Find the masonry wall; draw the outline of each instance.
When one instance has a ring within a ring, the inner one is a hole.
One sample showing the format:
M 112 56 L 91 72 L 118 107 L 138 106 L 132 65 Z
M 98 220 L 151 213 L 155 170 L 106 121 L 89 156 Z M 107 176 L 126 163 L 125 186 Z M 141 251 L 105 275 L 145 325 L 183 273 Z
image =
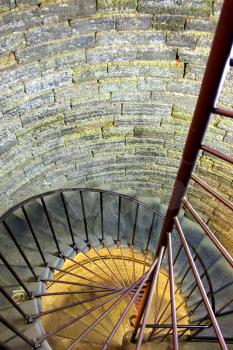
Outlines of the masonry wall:
M 72 1 L 0 0 L 0 86 L 0 141 L 1 145 L 0 172 L 0 212 L 28 197 L 51 189 L 82 186 L 98 187 L 135 193 L 142 196 L 154 196 L 164 203 L 168 203 L 204 70 L 222 1 L 196 0 L 187 1 L 177 0 L 81 0 Z M 190 191 L 190 198 L 196 209 L 200 210 L 226 246 L 233 245 L 233 233 L 229 214 L 226 209 L 197 187 Z M 196 172 L 232 201 L 232 171 L 228 165 L 210 156 L 202 154 Z M 206 143 L 228 154 L 233 154 L 232 140 L 233 134 L 232 121 L 219 117 L 213 118 Z M 219 102 L 219 106 L 232 107 L 232 71 L 228 76 Z

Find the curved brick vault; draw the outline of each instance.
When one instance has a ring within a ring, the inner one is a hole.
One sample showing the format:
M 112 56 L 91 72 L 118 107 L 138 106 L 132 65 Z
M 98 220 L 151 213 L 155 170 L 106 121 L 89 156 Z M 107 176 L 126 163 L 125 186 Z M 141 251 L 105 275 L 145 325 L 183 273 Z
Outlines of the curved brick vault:
M 56 188 L 79 186 L 99 187 L 123 191 L 132 191 L 141 196 L 153 196 L 167 205 L 171 190 L 194 107 L 222 1 L 196 0 L 77 0 L 73 1 L 39 0 L 0 0 L 0 86 L 0 140 L 1 144 L 0 175 L 0 206 L 2 212 L 14 204 L 34 194 Z M 211 198 L 197 187 L 189 193 L 191 200 L 217 232 L 225 230 L 219 237 L 227 247 L 233 244 L 232 231 L 228 211 L 217 203 L 210 203 Z M 208 183 L 232 200 L 232 176 L 229 167 L 213 157 L 202 154 L 196 172 L 203 178 L 208 177 Z M 217 116 L 212 122 L 206 142 L 229 154 L 233 153 L 230 121 Z M 232 89 L 230 83 L 230 72 L 219 102 L 221 106 L 232 107 Z

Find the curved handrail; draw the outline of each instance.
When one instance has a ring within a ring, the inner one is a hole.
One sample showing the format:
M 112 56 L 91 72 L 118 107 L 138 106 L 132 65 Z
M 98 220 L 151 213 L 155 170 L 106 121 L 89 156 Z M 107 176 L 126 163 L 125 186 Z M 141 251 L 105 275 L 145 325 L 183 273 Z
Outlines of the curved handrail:
M 100 189 L 84 188 L 75 187 L 73 188 L 63 188 L 46 192 L 44 193 L 38 194 L 27 199 L 17 204 L 10 208 L 4 213 L 0 216 L 0 223 L 5 220 L 6 217 L 11 213 L 15 211 L 24 205 L 29 203 L 34 200 L 47 197 L 50 195 L 57 193 L 66 192 L 73 192 L 77 191 L 86 192 L 84 191 L 103 193 L 124 198 L 128 200 L 139 204 L 149 210 L 155 213 L 164 220 L 164 215 L 163 215 L 156 210 L 152 208 L 152 207 L 141 201 L 131 197 L 117 192 L 104 190 Z

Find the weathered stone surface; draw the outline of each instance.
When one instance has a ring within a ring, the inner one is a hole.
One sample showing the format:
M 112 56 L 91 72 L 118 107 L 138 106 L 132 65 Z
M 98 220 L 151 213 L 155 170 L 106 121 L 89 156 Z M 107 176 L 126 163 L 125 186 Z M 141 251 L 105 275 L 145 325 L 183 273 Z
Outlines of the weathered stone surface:
M 68 84 L 72 82 L 72 76 L 71 72 L 67 71 L 63 71 L 65 72 L 56 73 L 48 75 L 45 77 L 38 78 L 31 81 L 25 82 L 25 85 L 26 93 L 31 94 L 35 94 L 39 92 L 44 90 L 48 90 L 60 87 Z
M 9 106 L 13 106 L 18 105 L 20 101 L 24 100 L 26 96 L 25 93 L 23 84 L 19 84 L 21 83 L 13 85 L 9 88 L 6 88 L 5 86 L 4 90 L 3 88 L 0 94 L 0 102 L 1 110 L 9 109 Z M 10 129 L 10 124 L 9 127 Z
M 188 18 L 186 24 L 185 29 L 188 30 L 195 31 L 208 32 L 212 33 L 215 30 L 216 24 L 213 20 L 203 19 L 192 18 Z
M 145 91 L 164 91 L 166 87 L 166 82 L 163 80 L 156 79 L 150 78 L 146 78 L 138 80 L 138 90 Z
M 182 93 L 192 95 L 197 95 L 199 91 L 200 85 L 200 84 L 195 83 L 185 80 L 187 81 L 174 81 L 170 83 L 167 84 L 167 91 L 172 92 Z
M 217 19 L 209 14 L 217 15 L 222 1 L 196 0 L 189 2 L 177 0 L 76 0 L 50 1 L 40 0 L 3 0 L 1 4 L 0 29 L 2 55 L 0 59 L 0 140 L 1 146 L 0 169 L 0 197 L 5 208 L 35 193 L 62 186 L 77 186 L 81 181 L 84 186 L 95 186 L 144 193 L 157 197 L 164 203 L 169 201 L 176 171 L 178 167 L 208 55 Z M 201 154 L 196 170 L 200 176 L 232 200 L 232 174 L 229 168 L 213 157 Z M 233 154 L 231 124 L 220 116 L 215 116 L 206 138 L 207 143 L 227 154 Z M 216 222 L 226 220 L 225 230 L 229 230 L 230 225 L 223 211 L 217 214 L 217 204 L 209 205 L 211 200 L 209 196 L 204 197 L 202 191 L 192 187 L 190 191 L 196 208 L 201 210 L 203 217 L 217 229 Z M 227 76 L 219 104 L 232 108 L 232 73 Z
M 97 64 L 87 65 L 89 64 L 83 65 L 74 69 L 73 74 L 74 82 L 79 82 L 92 81 L 107 78 L 108 76 L 107 63 L 102 63 L 104 64 Z
M 18 31 L 19 28 L 23 30 L 24 29 L 29 29 L 35 26 L 43 25 L 42 24 L 42 20 L 40 16 L 40 12 L 38 6 L 27 9 L 28 8 L 26 8 L 22 10 L 12 11 L 4 13 L 0 20 L 1 26 L 0 31 L 3 35 L 5 34 L 9 34 L 15 31 Z M 1 32 L 2 29 L 3 32 Z
M 38 64 L 28 64 L 30 65 L 21 66 L 17 66 L 15 70 L 8 69 L 1 72 L 0 73 L 0 84 L 2 87 L 8 85 L 12 85 L 18 82 L 18 81 L 22 81 L 27 79 L 31 79 L 40 75 L 40 68 Z
M 143 115 L 150 116 L 166 116 L 171 114 L 171 108 L 167 106 L 160 105 L 151 103 L 147 103 L 149 102 L 147 101 L 143 103 L 124 103 L 123 108 L 123 115 L 128 115 L 145 116 Z
M 4 116 L 9 120 L 10 123 L 11 118 L 17 117 L 31 109 L 33 109 L 41 107 L 45 105 L 49 106 L 49 105 L 53 104 L 54 100 L 54 94 L 50 91 L 42 95 L 36 96 L 25 101 L 20 105 L 19 106 L 12 109 L 10 109 L 4 112 Z
M 0 7 L 0 11 L 3 12 L 11 9 L 15 7 L 15 1 L 13 0 L 1 0 Z
M 121 12 L 128 12 L 136 10 L 137 4 L 137 0 L 119 0 L 115 1 L 111 0 L 97 0 L 97 8 L 98 12 L 108 12 L 106 13 L 118 11 Z
M 120 102 L 129 101 L 142 101 L 149 100 L 150 98 L 151 92 L 149 91 L 134 91 L 136 92 L 128 91 L 130 92 L 126 91 L 120 92 L 121 91 L 111 92 L 111 97 L 113 101 L 122 101 Z
M 118 103 L 114 103 L 110 101 L 106 102 L 98 101 L 100 102 L 90 103 L 89 105 L 87 110 L 87 108 L 86 104 L 80 104 L 77 110 L 67 113 L 65 113 L 65 119 L 67 123 L 72 123 L 78 120 L 83 120 L 87 119 L 88 120 L 91 118 L 105 117 L 110 116 L 108 117 L 119 115 L 121 112 L 121 105 Z
M 174 62 L 168 63 L 166 60 L 165 62 L 161 61 L 136 61 L 134 62 L 120 62 L 112 63 L 108 64 L 108 72 L 109 76 L 122 77 L 122 76 L 129 77 L 137 77 L 135 76 L 144 77 L 160 77 L 169 79 L 177 77 L 183 77 L 183 72 L 184 68 L 182 64 L 178 65 Z
M 26 46 L 26 44 L 24 36 L 20 33 L 13 33 L 13 34 L 3 37 L 0 38 L 0 55 L 2 55 L 22 48 Z
M 164 13 L 188 15 L 191 15 L 203 17 L 209 16 L 211 12 L 211 2 L 207 0 L 195 0 L 189 3 L 186 2 L 188 1 L 182 0 L 140 0 L 138 8 L 139 12 L 148 13 Z
M 133 78 L 118 78 L 112 79 L 114 78 L 110 78 L 105 80 L 100 80 L 99 85 L 99 91 L 102 93 L 108 92 L 125 91 L 136 91 L 137 89 L 137 80 L 136 80 Z
M 123 31 L 119 32 L 111 31 L 112 32 L 104 33 L 106 32 L 101 33 L 97 33 L 96 40 L 97 44 L 100 45 L 109 45 L 113 46 L 118 45 L 143 45 L 146 41 L 147 45 L 161 44 L 164 44 L 165 42 L 166 35 L 162 33 L 157 33 L 153 31 L 137 32 L 129 32 Z
M 31 126 L 35 123 L 36 123 L 40 120 L 46 120 L 51 117 L 62 113 L 67 112 L 70 110 L 70 101 L 68 100 L 62 100 L 64 101 L 59 101 L 48 106 L 46 105 L 36 109 L 32 114 L 30 110 L 21 115 L 20 118 L 22 122 L 23 127 L 28 127 L 29 123 Z
M 73 68 L 80 65 L 84 65 L 86 61 L 85 56 L 85 49 L 81 49 L 73 51 L 70 53 L 62 53 L 57 55 L 53 57 L 42 59 L 41 58 L 40 63 L 42 74 L 43 75 L 45 75 L 58 70 L 70 68 Z
M 176 31 L 180 30 L 181 32 L 184 28 L 185 24 L 185 17 L 183 16 L 179 16 L 161 15 L 155 15 L 153 21 L 153 28 L 157 29 L 158 30 L 163 30 Z
M 64 88 L 60 88 L 55 89 L 55 96 L 57 101 L 62 101 L 66 99 L 82 97 L 88 97 L 97 93 L 98 91 L 98 87 L 97 83 L 83 83 L 81 84 L 73 84 Z
M 60 39 L 64 37 L 69 37 L 72 33 L 71 29 L 67 22 L 63 23 L 65 24 L 50 25 L 38 27 L 30 30 L 26 33 L 26 38 L 28 45 L 37 45 L 43 42 L 46 42 L 51 41 L 55 39 Z
M 94 45 L 95 39 L 94 34 L 90 34 L 88 35 L 78 36 L 70 39 L 56 42 L 46 43 L 36 46 L 26 48 L 22 50 L 17 51 L 16 54 L 17 59 L 21 62 L 25 62 L 38 60 L 43 58 L 47 56 L 47 57 L 56 55 L 63 52 L 70 51 L 80 48 L 91 47 Z
M 85 0 L 85 2 L 81 0 L 77 0 L 75 1 L 69 1 L 62 4 L 56 4 L 46 5 L 46 4 L 42 6 L 42 17 L 48 19 L 49 17 L 54 18 L 52 17 L 57 16 L 60 20 L 64 20 L 71 19 L 79 17 L 86 17 L 94 15 L 96 12 L 96 1 L 94 0 Z
M 119 17 L 116 17 L 115 20 L 115 26 L 116 30 L 148 30 L 152 29 L 152 16 L 144 16 L 136 17 L 123 16 Z
M 8 68 L 16 64 L 15 55 L 12 53 L 11 53 L 4 55 L 0 56 L 0 71 L 4 69 Z
M 208 57 L 209 51 L 210 50 L 203 50 L 198 49 L 194 50 L 189 50 L 181 48 L 178 48 L 178 52 L 179 58 L 182 62 L 195 64 L 196 65 L 206 65 Z
M 169 34 L 167 35 L 167 39 L 166 41 L 169 46 L 184 47 L 193 48 L 196 46 L 196 42 L 197 40 L 195 36 L 188 35 L 177 33 L 173 34 Z
M 127 47 L 112 47 L 107 49 L 102 47 L 98 47 L 96 48 L 87 50 L 87 63 L 98 63 L 102 62 L 119 61 L 127 61 L 136 59 L 137 52 L 137 48 Z
M 160 47 L 139 47 L 137 53 L 137 59 L 140 60 L 155 60 L 157 61 L 161 59 L 162 60 L 174 60 L 175 62 L 176 54 L 176 50 L 167 48 L 167 49 Z
M 85 18 L 76 20 L 76 19 L 71 21 L 71 26 L 73 30 L 73 32 L 77 33 L 82 34 L 90 32 L 105 31 L 111 30 L 115 28 L 115 25 L 114 18 L 102 17 L 100 18 Z

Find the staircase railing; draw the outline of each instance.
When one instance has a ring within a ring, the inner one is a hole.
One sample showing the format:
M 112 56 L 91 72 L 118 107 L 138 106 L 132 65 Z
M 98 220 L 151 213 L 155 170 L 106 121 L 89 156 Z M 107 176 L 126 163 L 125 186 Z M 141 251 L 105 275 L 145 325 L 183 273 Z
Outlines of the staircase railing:
M 167 247 L 169 255 L 170 278 L 173 283 L 171 256 L 171 234 L 174 234 L 174 226 L 177 230 L 189 263 L 208 313 L 210 319 L 215 331 L 217 341 L 222 349 L 227 349 L 227 346 L 204 287 L 202 281 L 183 231 L 181 224 L 178 217 L 180 211 L 183 206 L 190 211 L 193 217 L 202 228 L 206 234 L 217 248 L 222 256 L 228 261 L 229 267 L 233 268 L 233 260 L 229 254 L 210 229 L 192 207 L 187 198 L 185 198 L 191 178 L 194 181 L 228 208 L 233 210 L 233 204 L 210 186 L 193 174 L 200 152 L 202 151 L 212 155 L 228 163 L 233 164 L 233 158 L 203 143 L 211 120 L 216 115 L 220 115 L 227 118 L 233 118 L 233 111 L 216 107 L 217 102 L 227 69 L 232 65 L 233 60 L 230 56 L 232 51 L 233 37 L 233 27 L 232 23 L 233 5 L 233 0 L 225 0 L 222 9 L 202 83 L 194 114 L 187 138 L 181 162 L 175 182 L 173 191 L 164 222 L 155 256 L 158 256 L 161 249 Z M 142 340 L 141 331 L 146 328 L 147 319 L 145 310 L 149 309 L 151 301 L 149 297 L 153 292 L 155 285 L 152 280 L 151 276 L 149 287 L 141 304 L 141 308 L 136 321 L 134 330 L 131 341 L 135 341 L 137 333 L 140 327 L 136 350 L 141 348 Z M 176 313 L 176 308 L 173 288 L 170 284 L 171 301 L 173 349 L 177 350 L 179 346 L 178 339 Z

